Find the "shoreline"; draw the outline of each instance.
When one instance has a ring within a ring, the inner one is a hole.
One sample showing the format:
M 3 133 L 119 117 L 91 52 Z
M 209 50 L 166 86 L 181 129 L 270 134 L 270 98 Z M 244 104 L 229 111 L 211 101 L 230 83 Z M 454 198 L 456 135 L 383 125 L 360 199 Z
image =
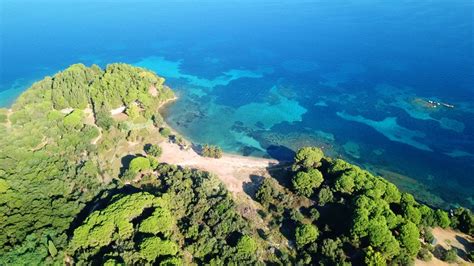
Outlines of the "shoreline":
M 179 100 L 179 96 L 175 96 L 175 97 L 168 99 L 162 103 L 158 106 L 158 109 L 163 118 L 163 126 L 169 128 L 172 134 L 180 136 L 184 139 L 186 143 L 195 144 L 199 144 L 192 141 L 184 134 L 180 132 L 176 129 L 170 126 L 165 120 L 165 118 L 163 114 L 163 109 L 168 107 L 173 103 L 178 100 Z M 227 157 L 246 158 L 247 158 L 255 160 L 260 160 L 267 161 L 271 160 L 280 163 L 288 163 L 291 161 L 281 161 L 270 157 L 250 156 L 246 156 L 238 153 L 226 152 L 228 151 L 224 151 L 221 153 Z M 212 143 L 208 143 L 208 144 L 213 145 Z
M 241 155 L 223 152 L 221 158 L 214 158 L 204 157 L 199 154 L 192 148 L 186 149 L 182 149 L 180 146 L 166 139 L 158 144 L 162 149 L 162 153 L 159 159 L 160 162 L 177 165 L 184 167 L 188 167 L 209 172 L 217 176 L 229 191 L 235 194 L 243 194 L 248 195 L 245 191 L 245 186 L 256 186 L 259 179 L 271 177 L 269 171 L 272 167 L 280 166 L 285 163 L 275 159 Z M 163 126 L 169 128 L 171 133 L 183 137 L 186 143 L 193 144 L 185 135 L 181 134 L 167 123 L 163 120 Z M 177 100 L 177 96 L 160 105 L 160 109 Z

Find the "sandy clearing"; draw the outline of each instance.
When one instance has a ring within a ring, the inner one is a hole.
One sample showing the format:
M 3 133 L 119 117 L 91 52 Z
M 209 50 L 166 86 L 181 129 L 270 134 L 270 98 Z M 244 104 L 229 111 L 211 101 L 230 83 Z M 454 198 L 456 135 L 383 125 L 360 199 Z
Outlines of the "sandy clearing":
M 154 97 L 158 96 L 158 91 L 156 87 L 152 85 L 153 86 L 150 86 L 148 91 L 150 95 L 154 96 Z
M 161 161 L 166 163 L 179 165 L 185 167 L 189 167 L 207 171 L 216 174 L 219 178 L 226 186 L 228 190 L 235 193 L 239 192 L 243 192 L 243 186 L 245 182 L 251 182 L 251 175 L 263 176 L 267 176 L 268 174 L 267 168 L 277 165 L 278 161 L 270 159 L 224 154 L 222 158 L 216 159 L 203 157 L 198 154 L 192 149 L 186 150 L 182 150 L 175 144 L 165 141 L 160 144 L 163 150 L 160 160 Z
M 444 229 L 437 227 L 432 229 L 432 233 L 436 240 L 435 246 L 439 245 L 446 249 L 456 248 L 466 253 L 468 248 L 474 248 L 474 238 L 470 236 L 460 232 L 454 231 L 450 229 Z M 419 266 L 430 265 L 440 266 L 451 265 L 474 265 L 474 263 L 468 262 L 458 256 L 458 263 L 454 264 L 449 264 L 446 262 L 440 260 L 433 256 L 432 261 L 426 262 L 419 260 L 415 260 L 415 265 Z

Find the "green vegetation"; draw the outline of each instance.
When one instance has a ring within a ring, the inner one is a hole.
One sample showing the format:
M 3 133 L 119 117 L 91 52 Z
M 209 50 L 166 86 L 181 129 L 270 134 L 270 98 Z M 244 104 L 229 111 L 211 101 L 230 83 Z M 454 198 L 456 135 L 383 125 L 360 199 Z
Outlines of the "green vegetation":
M 149 159 L 145 157 L 136 157 L 138 158 L 134 158 L 130 163 L 129 170 L 136 174 L 137 173 L 141 171 L 151 170 L 151 164 Z
M 380 265 L 393 264 L 411 264 L 416 256 L 429 261 L 433 250 L 426 244 L 420 242 L 421 235 L 428 244 L 434 239 L 428 227 L 439 226 L 445 228 L 449 226 L 451 221 L 447 213 L 441 210 L 434 210 L 424 205 L 417 203 L 411 195 L 401 192 L 392 184 L 342 160 L 327 158 L 318 148 L 310 147 L 298 151 L 291 171 L 287 173 L 287 178 L 291 179 L 291 186 L 285 187 L 266 179 L 261 184 L 255 195 L 256 200 L 260 202 L 264 208 L 263 217 L 268 217 L 270 223 L 294 240 L 297 246 L 295 252 L 288 251 L 289 259 L 292 263 L 311 264 L 321 263 L 325 265 L 358 264 Z M 458 215 L 452 218 L 462 220 L 463 227 L 468 227 L 471 215 L 465 211 L 457 210 Z M 308 206 L 304 198 L 314 200 L 314 204 Z
M 0 239 L 0 265 L 23 264 L 41 264 L 46 261 L 62 261 L 69 238 L 67 232 L 81 210 L 102 191 L 113 186 L 108 176 L 109 166 L 99 159 L 105 150 L 97 149 L 110 140 L 105 137 L 97 144 L 93 144 L 93 140 L 98 137 L 101 129 L 106 136 L 116 123 L 110 116 L 110 109 L 133 102 L 139 103 L 144 110 L 154 109 L 161 102 L 174 96 L 170 89 L 162 85 L 163 80 L 152 73 L 142 69 L 123 64 L 111 64 L 104 71 L 96 66 L 88 68 L 81 64 L 77 64 L 53 76 L 34 83 L 31 88 L 22 94 L 12 106 L 12 112 L 8 118 L 3 110 L 1 119 L 12 124 L 8 127 L 1 127 L 0 150 Z M 150 86 L 156 87 L 158 95 L 153 97 L 147 92 Z M 72 112 L 65 114 L 59 111 L 72 107 Z M 93 109 L 91 114 L 84 111 L 88 107 Z
M 312 195 L 315 189 L 319 187 L 323 181 L 323 177 L 320 171 L 316 169 L 310 169 L 307 171 L 301 171 L 297 173 L 293 179 L 293 186 L 297 193 L 308 197 Z
M 410 264 L 416 256 L 424 260 L 431 260 L 433 236 L 430 228 L 436 226 L 453 228 L 472 235 L 474 228 L 474 218 L 469 210 L 460 208 L 453 211 L 452 216 L 419 203 L 409 194 L 401 192 L 392 184 L 342 160 L 327 158 L 319 148 L 307 147 L 297 152 L 293 166 L 273 173 L 278 179 L 264 178 L 253 196 L 261 205 L 244 198 L 233 198 L 216 176 L 206 172 L 160 163 L 161 148 L 157 144 L 165 137 L 183 147 L 187 146 L 182 136 L 170 136 L 172 130 L 162 127 L 163 120 L 157 109 L 161 103 L 174 96 L 163 79 L 144 69 L 122 64 L 111 64 L 103 70 L 96 66 L 88 67 L 78 64 L 36 83 L 18 98 L 11 111 L 0 109 L 0 226 L 0 265 L 57 265 L 62 264 L 93 265 L 315 265 L 341 265 L 356 264 L 381 265 Z M 214 158 L 222 157 L 221 148 L 205 145 L 201 155 Z M 447 260 L 456 259 L 455 250 L 450 250 L 442 255 Z M 124 106 L 125 114 L 112 114 L 110 110 Z
M 237 254 L 244 256 L 250 256 L 254 254 L 257 251 L 258 247 L 256 241 L 249 236 L 245 235 L 246 236 L 241 237 L 238 242 L 237 245 Z
M 456 229 L 469 235 L 474 235 L 474 216 L 471 212 L 470 210 L 463 208 L 459 208 L 455 210 L 454 209 L 453 216 L 451 219 L 451 226 Z M 447 219 L 444 216 L 443 219 Z
M 172 227 L 171 216 L 168 209 L 168 200 L 165 195 L 161 197 L 157 197 L 147 193 L 136 193 L 129 196 L 125 196 L 111 204 L 102 210 L 93 212 L 84 222 L 81 226 L 75 229 L 73 236 L 70 243 L 70 251 L 72 255 L 78 258 L 82 261 L 90 261 L 94 259 L 98 256 L 104 256 L 104 250 L 113 243 L 121 245 L 120 251 L 124 254 L 137 252 L 141 255 L 138 260 L 142 259 L 146 261 L 154 261 L 156 257 L 160 255 L 159 253 L 150 253 L 150 249 L 154 246 L 161 245 L 165 248 L 169 248 L 174 245 L 176 251 L 172 254 L 165 251 L 163 255 L 173 255 L 177 253 L 177 249 L 176 244 L 168 240 L 164 240 L 159 237 L 149 237 L 140 244 L 140 250 L 135 250 L 128 242 L 134 243 L 132 239 L 143 231 L 135 228 L 147 227 L 151 220 L 159 219 L 169 225 L 160 227 L 167 235 L 171 235 Z M 150 209 L 154 210 L 152 215 L 143 220 L 139 226 L 134 226 L 133 221 L 138 217 L 145 215 Z M 160 217 L 155 216 L 155 212 L 168 212 L 167 219 L 160 219 Z M 127 261 L 128 256 L 122 256 L 126 263 L 132 263 L 135 261 Z
M 457 253 L 455 248 L 451 248 L 451 249 L 445 251 L 442 257 L 442 260 L 447 262 L 450 263 L 455 263 L 457 260 Z
M 144 148 L 145 152 L 150 155 L 157 158 L 161 156 L 162 152 L 162 148 L 155 144 L 146 144 Z
M 168 138 L 171 134 L 171 130 L 169 128 L 163 127 L 162 129 L 161 127 L 159 131 L 162 136 Z
M 323 157 L 323 153 L 319 148 L 313 147 L 304 147 L 297 152 L 295 157 L 295 161 L 293 165 L 293 170 L 298 170 L 302 168 L 306 169 L 315 168 L 319 166 L 320 162 Z
M 221 158 L 222 156 L 222 150 L 220 147 L 206 144 L 202 146 L 201 155 L 205 157 L 216 158 Z
M 317 238 L 319 234 L 318 228 L 311 224 L 305 224 L 298 226 L 296 229 L 295 237 L 296 239 L 296 243 L 299 248 L 305 247 L 304 246 L 313 242 L 316 241 Z
M 418 258 L 423 261 L 425 261 L 427 262 L 432 260 L 433 256 L 429 248 L 425 247 L 422 247 L 418 253 L 417 258 Z

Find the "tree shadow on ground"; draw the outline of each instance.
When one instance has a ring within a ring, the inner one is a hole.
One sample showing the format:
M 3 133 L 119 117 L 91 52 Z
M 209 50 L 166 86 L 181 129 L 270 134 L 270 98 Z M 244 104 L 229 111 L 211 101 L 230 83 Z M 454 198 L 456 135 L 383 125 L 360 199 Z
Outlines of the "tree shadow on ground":
M 141 154 L 137 154 L 133 155 L 131 154 L 130 154 L 123 156 L 121 159 L 121 163 L 122 165 L 120 169 L 119 170 L 119 176 L 122 176 L 129 167 L 131 161 L 135 158 L 139 156 L 143 156 Z
M 191 149 L 195 152 L 200 155 L 202 154 L 203 146 L 199 144 L 192 143 L 191 145 Z
M 267 170 L 271 177 L 275 179 L 278 183 L 280 185 L 286 188 L 291 188 L 291 180 L 293 175 L 293 171 L 291 170 L 292 162 L 279 162 L 278 164 L 270 165 L 267 169 Z
M 465 260 L 468 261 L 468 257 L 467 254 L 473 250 L 474 250 L 474 243 L 470 241 L 465 238 L 458 235 L 456 235 L 455 239 L 463 246 L 464 250 L 459 250 L 458 255 Z
M 445 261 L 445 255 L 448 251 L 449 250 L 445 248 L 438 244 L 438 245 L 435 246 L 433 253 L 434 257 L 443 261 Z M 467 254 L 465 251 L 460 249 L 456 247 L 452 247 L 450 248 L 455 250 L 458 257 L 463 259 L 464 260 L 468 261 Z
M 433 252 L 432 252 L 434 257 L 436 257 L 438 259 L 443 260 L 444 255 L 447 251 L 444 247 L 438 244 L 438 245 L 435 246 Z
M 267 153 L 274 159 L 276 159 L 279 163 L 270 165 L 267 169 L 271 177 L 275 179 L 280 185 L 287 188 L 291 188 L 291 177 L 293 174 L 291 168 L 294 158 L 295 152 L 289 148 L 285 146 L 279 145 L 270 145 L 267 149 Z
M 255 175 L 251 174 L 253 175 L 250 175 L 250 182 L 244 182 L 242 186 L 243 187 L 243 191 L 248 195 L 254 200 L 256 201 L 255 195 L 262 182 L 264 178 L 263 176 Z

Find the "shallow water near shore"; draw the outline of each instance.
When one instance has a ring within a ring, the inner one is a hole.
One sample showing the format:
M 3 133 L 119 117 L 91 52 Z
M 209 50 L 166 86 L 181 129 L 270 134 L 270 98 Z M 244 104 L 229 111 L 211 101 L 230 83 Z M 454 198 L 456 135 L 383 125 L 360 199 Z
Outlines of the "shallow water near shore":
M 204 1 L 198 9 L 191 1 L 129 2 L 93 2 L 77 0 L 69 3 L 55 1 L 12 3 L 1 3 L 0 106 L 8 106 L 20 92 L 45 75 L 51 75 L 73 63 L 105 65 L 114 62 L 125 62 L 150 69 L 167 78 L 167 82 L 178 94 L 179 100 L 168 107 L 166 120 L 171 126 L 194 142 L 220 145 L 227 152 L 251 156 L 273 157 L 282 160 L 290 160 L 294 150 L 306 145 L 318 145 L 329 155 L 343 158 L 383 176 L 426 203 L 444 207 L 459 205 L 474 208 L 474 74 L 472 3 L 468 1 L 407 2 L 393 1 L 295 1 L 288 3 L 274 1 L 252 2 Z M 453 104 L 454 108 L 440 106 L 433 108 L 426 100 Z

